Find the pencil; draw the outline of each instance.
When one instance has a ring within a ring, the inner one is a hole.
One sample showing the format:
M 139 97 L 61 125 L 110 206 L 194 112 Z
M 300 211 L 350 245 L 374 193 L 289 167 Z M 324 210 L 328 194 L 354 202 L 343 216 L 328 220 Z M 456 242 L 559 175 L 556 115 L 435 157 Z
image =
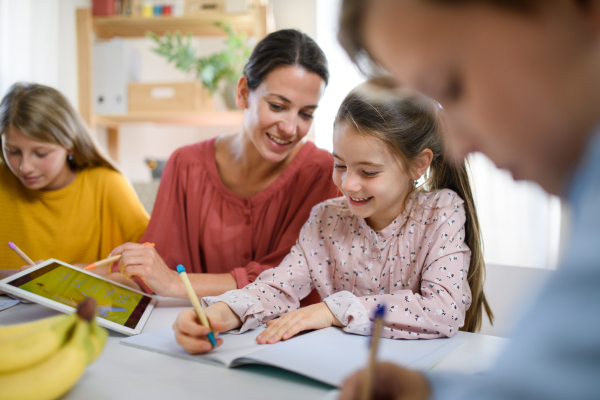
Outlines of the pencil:
M 122 255 L 118 255 L 110 257 L 99 261 L 97 261 L 85 267 L 84 270 L 90 270 L 104 265 L 109 264 L 120 259 Z M 150 245 L 154 247 L 156 245 L 153 243 L 145 242 L 147 243 L 143 243 L 143 245 Z
M 369 356 L 368 365 L 366 371 L 366 379 L 362 387 L 362 400 L 370 400 L 373 396 L 373 384 L 375 377 L 375 367 L 377 350 L 381 332 L 383 325 L 383 316 L 386 308 L 382 305 L 379 305 L 375 311 L 374 320 L 374 324 L 371 335 L 371 350 Z
M 208 337 L 213 347 L 216 348 L 216 341 L 210 325 L 208 320 L 205 315 L 197 297 L 192 287 L 188 277 L 184 266 L 180 264 L 177 266 L 177 270 L 195 310 L 202 325 L 208 328 L 210 332 L 209 331 Z
M 21 250 L 13 243 L 12 242 L 8 242 L 8 246 L 24 261 L 29 265 L 30 265 L 32 266 L 36 264 Z

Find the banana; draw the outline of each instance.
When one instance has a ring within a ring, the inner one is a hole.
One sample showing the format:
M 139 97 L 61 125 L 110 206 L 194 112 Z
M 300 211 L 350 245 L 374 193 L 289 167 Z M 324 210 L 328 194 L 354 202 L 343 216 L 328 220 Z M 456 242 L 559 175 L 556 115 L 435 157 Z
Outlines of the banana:
M 102 352 L 107 340 L 108 334 L 107 330 L 98 324 L 95 317 L 90 324 L 90 329 L 91 333 L 90 337 L 93 349 L 93 355 L 90 363 L 96 360 Z
M 12 336 L 6 336 L 0 339 L 0 374 L 16 371 L 29 367 L 42 361 L 48 358 L 61 348 L 69 337 L 78 318 L 76 312 L 56 319 L 48 326 Z
M 49 358 L 32 367 L 15 372 L 0 375 L 0 400 L 53 400 L 65 394 L 78 380 L 93 357 L 93 351 L 90 339 L 90 323 L 82 318 L 77 318 L 73 332 L 66 344 Z
M 41 330 L 51 325 L 57 321 L 66 317 L 68 315 L 61 314 L 52 317 L 41 319 L 35 321 L 12 325 L 0 326 L 0 342 L 4 338 L 13 336 L 31 331 Z

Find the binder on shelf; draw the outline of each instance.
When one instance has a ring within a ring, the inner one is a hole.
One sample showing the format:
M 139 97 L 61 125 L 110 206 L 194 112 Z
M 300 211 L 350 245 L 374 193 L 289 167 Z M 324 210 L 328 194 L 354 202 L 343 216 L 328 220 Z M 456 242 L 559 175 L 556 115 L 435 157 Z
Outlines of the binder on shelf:
M 124 114 L 128 112 L 128 86 L 130 82 L 138 82 L 140 77 L 140 57 L 138 52 L 124 40 L 120 38 L 115 38 L 109 41 L 98 43 L 94 45 L 93 54 L 93 86 L 94 112 L 98 114 Z

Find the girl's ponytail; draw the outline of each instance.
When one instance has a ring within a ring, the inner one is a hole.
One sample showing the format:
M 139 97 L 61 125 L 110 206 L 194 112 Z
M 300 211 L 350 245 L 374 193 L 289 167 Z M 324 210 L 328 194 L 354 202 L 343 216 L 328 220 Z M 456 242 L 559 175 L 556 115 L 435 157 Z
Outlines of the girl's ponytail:
M 466 314 L 465 323 L 461 330 L 472 332 L 477 332 L 481 328 L 483 311 L 484 309 L 491 323 L 493 322 L 493 314 L 485 296 L 483 289 L 485 278 L 485 266 L 483 254 L 483 244 L 475 204 L 467 171 L 468 165 L 467 159 L 460 163 L 449 162 L 443 153 L 432 161 L 427 185 L 429 190 L 451 189 L 463 199 L 466 216 L 465 231 L 465 242 L 471 251 L 471 256 L 467 280 L 471 291 L 472 303 Z

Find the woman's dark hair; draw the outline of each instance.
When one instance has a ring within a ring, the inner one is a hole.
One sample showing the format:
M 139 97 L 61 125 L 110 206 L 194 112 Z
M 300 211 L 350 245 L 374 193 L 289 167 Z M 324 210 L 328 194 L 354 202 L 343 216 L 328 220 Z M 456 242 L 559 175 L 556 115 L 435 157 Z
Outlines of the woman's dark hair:
M 410 91 L 393 91 L 389 89 L 393 84 L 388 81 L 366 82 L 352 90 L 343 101 L 333 124 L 343 124 L 359 134 L 376 139 L 385 145 L 400 162 L 401 168 L 410 175 L 414 175 L 414 159 L 426 149 L 431 149 L 433 156 L 425 182 L 412 191 L 435 191 L 443 189 L 453 190 L 463 200 L 466 217 L 465 228 L 465 242 L 471 251 L 467 280 L 471 291 L 471 305 L 466 314 L 464 326 L 460 329 L 474 333 L 480 329 L 484 309 L 491 323 L 493 314 L 484 294 L 485 270 L 481 232 L 467 170 L 467 162 L 455 163 L 446 158 L 442 134 L 443 125 L 439 116 L 437 103 L 421 97 Z
M 324 53 L 314 40 L 307 35 L 295 29 L 284 29 L 269 34 L 256 45 L 244 69 L 244 74 L 248 81 L 248 87 L 252 90 L 259 86 L 270 72 L 274 69 L 280 66 L 299 66 L 306 70 L 314 73 L 320 76 L 327 86 L 329 77 L 328 64 Z

